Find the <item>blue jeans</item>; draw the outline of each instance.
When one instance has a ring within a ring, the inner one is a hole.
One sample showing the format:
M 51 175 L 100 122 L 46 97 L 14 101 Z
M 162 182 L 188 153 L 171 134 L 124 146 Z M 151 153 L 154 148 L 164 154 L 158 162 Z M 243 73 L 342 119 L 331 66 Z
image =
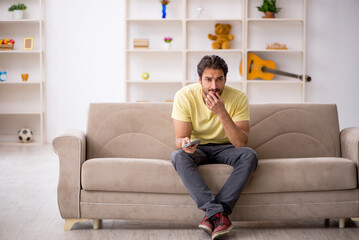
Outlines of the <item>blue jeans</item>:
M 250 177 L 257 167 L 258 159 L 255 151 L 247 147 L 236 148 L 231 144 L 207 144 L 205 145 L 199 145 L 194 154 L 188 154 L 182 149 L 174 151 L 171 156 L 171 161 L 185 186 L 199 209 L 205 211 L 208 219 L 217 213 L 223 211 L 230 215 L 242 192 L 242 191 L 249 181 Z M 212 193 L 200 174 L 197 167 L 204 164 L 226 164 L 232 166 L 233 170 L 223 187 L 216 196 Z

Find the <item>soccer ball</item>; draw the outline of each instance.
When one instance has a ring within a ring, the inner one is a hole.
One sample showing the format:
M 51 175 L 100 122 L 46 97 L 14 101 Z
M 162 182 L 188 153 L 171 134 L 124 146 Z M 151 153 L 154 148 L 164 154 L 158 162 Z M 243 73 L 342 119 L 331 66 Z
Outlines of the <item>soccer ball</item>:
M 18 132 L 18 137 L 20 141 L 20 142 L 24 143 L 28 143 L 32 141 L 33 137 L 33 135 L 32 131 L 28 128 L 21 128 Z

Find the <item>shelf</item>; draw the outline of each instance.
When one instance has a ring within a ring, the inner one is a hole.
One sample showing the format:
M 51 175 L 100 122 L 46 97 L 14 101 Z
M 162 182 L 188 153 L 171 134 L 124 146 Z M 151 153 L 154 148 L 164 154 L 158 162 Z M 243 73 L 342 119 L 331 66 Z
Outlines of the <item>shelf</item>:
M 164 102 L 168 99 L 173 100 L 175 94 L 178 90 L 182 88 L 182 83 L 178 83 L 176 84 L 165 82 L 163 82 L 159 84 L 158 83 L 152 84 L 131 84 L 131 86 L 128 90 L 128 101 L 131 102 L 141 101 L 160 102 Z
M 42 113 L 40 112 L 0 112 L 0 115 L 42 115 Z
M 208 18 L 206 19 L 202 18 L 204 19 L 198 18 L 199 19 L 195 18 L 197 19 L 186 19 L 186 22 L 227 22 L 238 21 L 242 22 L 244 20 L 242 19 L 212 19 Z
M 215 20 L 209 21 L 195 21 L 187 22 L 186 27 L 187 29 L 186 34 L 186 46 L 188 50 L 203 51 L 212 50 L 212 43 L 215 41 L 208 39 L 208 34 L 215 35 L 215 24 L 219 22 Z M 230 50 L 220 50 L 223 51 L 230 51 L 234 49 L 241 49 L 244 47 L 243 42 L 243 38 L 244 24 L 240 21 L 235 21 L 227 20 L 220 23 L 227 24 L 231 24 L 232 27 L 230 33 L 234 35 L 234 39 L 230 41 Z
M 33 134 L 33 142 L 28 144 L 40 144 L 40 142 L 43 142 L 42 133 L 42 127 L 40 122 L 44 114 L 36 112 L 29 113 L 31 112 L 13 112 L 15 113 L 7 112 L 1 112 L 0 115 L 1 122 L 0 129 L 0 144 L 21 144 L 18 139 L 17 132 L 18 134 L 19 129 L 24 128 L 28 128 L 32 130 Z
M 255 84 L 253 83 L 258 84 L 302 84 L 302 81 L 298 80 L 277 80 L 274 79 L 270 80 L 247 80 L 247 84 Z
M 240 53 L 244 52 L 240 49 L 210 49 L 208 50 L 186 50 L 186 53 L 212 53 L 216 54 L 221 53 Z
M 17 82 L 8 82 L 8 80 L 4 82 L 0 82 L 0 86 L 3 85 L 39 85 L 42 83 L 40 82 L 19 82 L 21 81 Z
M 217 55 L 223 58 L 228 65 L 227 84 L 246 92 L 251 102 L 285 102 L 305 102 L 305 83 L 297 79 L 279 75 L 274 76 L 275 80 L 247 80 L 247 72 L 242 77 L 238 71 L 243 60 L 246 64 L 248 53 L 256 53 L 262 60 L 272 60 L 276 65 L 276 69 L 290 73 L 306 74 L 305 52 L 306 48 L 306 0 L 281 1 L 279 4 L 282 10 L 274 19 L 268 19 L 262 18 L 263 14 L 256 8 L 263 0 L 229 0 L 224 2 L 213 0 L 200 1 L 194 0 L 183 0 L 173 1 L 168 6 L 167 19 L 160 19 L 160 10 L 158 4 L 145 0 L 126 0 L 126 9 L 124 17 L 126 27 L 125 64 L 124 79 L 128 79 L 125 83 L 126 101 L 146 100 L 153 101 L 161 101 L 172 98 L 179 88 L 190 84 L 198 83 L 197 64 L 204 55 Z M 230 42 L 230 49 L 212 49 L 213 41 L 208 38 L 208 34 L 215 35 L 215 23 L 232 24 L 231 33 L 235 37 Z M 149 49 L 132 49 L 134 39 L 149 39 Z M 163 50 L 162 39 L 166 35 L 174 38 L 171 50 Z M 288 50 L 272 49 L 265 49 L 267 45 L 278 42 L 287 46 Z M 151 75 L 149 80 L 142 80 L 141 76 L 143 72 L 147 72 Z
M 247 49 L 247 52 L 251 52 L 255 53 L 256 52 L 260 53 L 261 52 L 266 53 L 264 52 L 280 53 L 284 53 L 299 54 L 303 54 L 303 51 L 301 50 L 292 50 L 288 49 L 288 50 L 266 49 Z
M 214 19 L 218 20 L 243 18 L 244 14 L 244 8 L 246 0 L 227 0 L 223 1 L 211 0 L 200 0 L 202 1 L 194 0 L 186 0 L 186 18 L 191 19 Z M 202 12 L 198 10 L 202 8 Z
M 39 23 L 43 20 L 37 19 L 22 19 L 18 20 L 12 19 L 8 19 L 10 20 L 0 20 L 0 24 L 3 23 Z
M 296 22 L 274 21 L 264 21 L 259 24 L 255 24 L 255 22 L 248 22 L 247 40 L 247 48 L 250 49 L 266 50 L 267 44 L 271 44 L 275 42 L 278 42 L 282 44 L 286 44 L 287 48 L 291 50 L 302 50 L 305 46 L 303 43 L 303 35 L 305 30 L 300 22 Z M 286 51 L 284 50 L 273 50 L 276 51 Z
M 182 84 L 182 81 L 169 81 L 153 80 L 146 80 L 138 81 L 134 80 L 130 80 L 128 81 L 127 82 L 127 83 L 134 84 Z
M 276 15 L 275 13 L 276 19 L 282 19 L 286 20 L 288 19 L 290 20 L 303 19 L 305 15 L 305 4 L 306 0 L 293 0 L 287 1 L 283 0 L 281 1 L 277 1 L 277 7 L 279 7 L 282 9 Z M 247 0 L 247 15 L 248 19 L 258 19 L 267 20 L 271 21 L 271 19 L 264 19 L 262 18 L 264 14 L 263 12 L 258 11 L 257 6 L 262 5 L 260 4 L 264 1 L 262 0 Z
M 301 19 L 282 18 L 248 18 L 247 21 L 250 22 L 298 22 L 302 23 L 305 22 Z
M 129 50 L 125 50 L 129 53 L 183 53 L 183 51 L 181 50 L 170 50 L 162 49 L 164 50 L 158 49 L 127 49 Z
M 38 0 L 32 1 L 26 0 L 27 9 L 24 15 L 24 19 L 13 19 L 12 13 L 8 13 L 7 8 L 14 2 L 10 0 L 3 0 L 0 4 L 3 11 L 0 17 L 0 38 L 5 38 L 14 39 L 15 43 L 13 50 L 0 50 L 0 65 L 1 71 L 7 71 L 7 80 L 4 82 L 0 82 L 0 145 L 14 145 L 29 146 L 40 145 L 46 142 L 45 123 L 46 102 L 44 67 L 44 60 L 43 56 L 45 43 L 43 36 L 44 26 L 44 0 Z M 17 134 L 20 128 L 30 128 L 33 132 L 33 142 L 24 144 L 19 142 Z M 23 50 L 24 37 L 29 37 L 33 38 L 32 50 Z M 29 76 L 28 81 L 23 82 L 20 75 L 26 72 Z
M 125 20 L 128 22 L 147 22 L 145 23 L 152 22 L 178 22 L 182 23 L 183 20 L 181 19 L 161 19 L 163 18 L 159 19 L 143 18 L 144 19 L 140 18 L 132 19 L 129 18 Z
M 43 52 L 39 50 L 2 50 L 1 49 L 0 54 L 3 53 L 18 54 L 39 54 Z

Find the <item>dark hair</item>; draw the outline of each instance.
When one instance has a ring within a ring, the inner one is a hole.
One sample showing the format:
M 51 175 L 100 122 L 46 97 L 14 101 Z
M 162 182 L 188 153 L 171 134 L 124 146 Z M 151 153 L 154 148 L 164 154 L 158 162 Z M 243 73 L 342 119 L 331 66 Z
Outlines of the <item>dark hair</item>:
M 225 79 L 228 72 L 228 67 L 224 59 L 216 55 L 205 55 L 198 64 L 197 67 L 197 72 L 200 78 L 202 78 L 203 71 L 207 68 L 216 69 L 220 69 L 223 71 Z

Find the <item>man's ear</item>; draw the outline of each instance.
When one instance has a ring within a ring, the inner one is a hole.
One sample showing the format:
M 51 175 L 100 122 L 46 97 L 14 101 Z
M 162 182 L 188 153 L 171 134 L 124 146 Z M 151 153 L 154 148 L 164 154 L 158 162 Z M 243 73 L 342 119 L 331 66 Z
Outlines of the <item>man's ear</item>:
M 198 78 L 200 84 L 202 84 L 202 80 L 200 76 Z

